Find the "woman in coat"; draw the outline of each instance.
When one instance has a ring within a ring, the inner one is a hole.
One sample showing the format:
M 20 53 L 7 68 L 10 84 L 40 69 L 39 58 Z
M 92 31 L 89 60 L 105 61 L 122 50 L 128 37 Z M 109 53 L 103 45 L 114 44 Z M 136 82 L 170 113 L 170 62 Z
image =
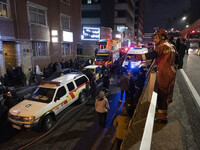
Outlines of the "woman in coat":
M 127 109 L 124 107 L 122 107 L 121 110 L 121 114 L 116 117 L 113 123 L 113 124 L 116 128 L 116 132 L 117 144 L 117 150 L 120 150 L 120 147 L 122 142 L 125 137 L 128 125 L 131 118 L 128 116 Z
M 103 91 L 100 91 L 99 95 L 96 99 L 95 106 L 96 111 L 98 115 L 99 121 L 100 126 L 104 128 L 105 128 L 106 125 L 107 113 L 110 108 L 107 98 L 106 99 L 105 95 Z

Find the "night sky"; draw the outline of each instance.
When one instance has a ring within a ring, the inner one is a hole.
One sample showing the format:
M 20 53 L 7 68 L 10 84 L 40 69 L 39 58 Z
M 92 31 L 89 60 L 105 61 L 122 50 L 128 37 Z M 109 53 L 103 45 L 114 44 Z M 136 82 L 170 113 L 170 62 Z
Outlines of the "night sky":
M 185 10 L 190 7 L 190 1 L 188 0 L 144 0 L 146 1 L 144 20 L 144 31 L 145 33 L 150 32 L 154 32 L 153 29 L 155 27 L 165 28 L 168 19 L 173 17 L 176 15 L 180 14 Z

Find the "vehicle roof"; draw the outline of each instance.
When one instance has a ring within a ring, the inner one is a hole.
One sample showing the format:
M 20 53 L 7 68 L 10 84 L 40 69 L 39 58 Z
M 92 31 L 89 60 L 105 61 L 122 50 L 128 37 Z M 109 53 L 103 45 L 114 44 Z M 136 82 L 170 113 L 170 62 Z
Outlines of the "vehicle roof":
M 117 50 L 110 50 L 106 49 L 102 49 L 98 51 L 98 54 L 103 54 L 107 53 L 107 54 L 112 52 L 116 52 L 120 50 L 119 49 Z
M 96 65 L 89 65 L 83 68 L 86 69 L 94 69 L 101 66 Z
M 148 51 L 148 49 L 146 48 L 137 47 L 135 48 L 128 49 L 130 50 L 126 53 L 129 54 L 141 54 L 149 52 Z
M 67 84 L 65 83 L 69 82 L 77 77 L 84 76 L 86 76 L 82 73 L 80 72 L 72 72 L 68 74 L 67 74 L 52 80 L 52 81 L 47 82 L 45 83 L 44 81 L 44 84 L 40 84 L 39 87 L 50 88 L 56 88 L 59 86 L 56 84 L 50 84 L 53 83 L 58 83 L 60 85 Z

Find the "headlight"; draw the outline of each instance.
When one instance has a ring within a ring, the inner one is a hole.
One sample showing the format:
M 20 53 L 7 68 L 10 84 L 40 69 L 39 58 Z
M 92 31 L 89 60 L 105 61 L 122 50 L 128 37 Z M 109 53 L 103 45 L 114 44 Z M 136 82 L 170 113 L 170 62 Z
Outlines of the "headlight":
M 23 121 L 26 122 L 34 122 L 35 118 L 36 117 L 23 117 Z

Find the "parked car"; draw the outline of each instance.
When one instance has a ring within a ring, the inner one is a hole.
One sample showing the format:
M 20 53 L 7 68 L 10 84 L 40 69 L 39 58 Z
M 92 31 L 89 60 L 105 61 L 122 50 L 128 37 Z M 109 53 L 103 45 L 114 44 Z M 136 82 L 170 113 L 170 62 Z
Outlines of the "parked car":
M 87 76 L 82 73 L 76 72 L 61 76 L 51 81 L 43 81 L 38 87 L 32 95 L 31 99 L 26 99 L 16 105 L 10 109 L 8 114 L 8 118 L 12 124 L 13 128 L 19 129 L 20 130 L 24 128 L 29 128 L 38 127 L 43 130 L 47 131 L 52 128 L 53 125 L 56 120 L 56 115 L 57 115 L 73 103 L 77 101 L 81 103 L 86 100 L 86 95 L 90 89 L 89 84 L 89 80 Z
M 77 70 L 73 68 L 64 68 L 66 69 L 62 69 L 53 73 L 50 77 L 43 79 L 46 81 L 50 81 L 54 79 L 67 74 L 73 72 L 77 72 Z
M 91 71 L 91 73 L 95 73 L 96 75 L 96 81 L 100 80 L 102 77 L 102 73 L 101 66 L 95 65 L 89 65 L 85 67 L 83 67 L 85 68 L 81 71 L 88 76 L 88 71 Z M 92 77 L 88 77 L 89 79 Z

